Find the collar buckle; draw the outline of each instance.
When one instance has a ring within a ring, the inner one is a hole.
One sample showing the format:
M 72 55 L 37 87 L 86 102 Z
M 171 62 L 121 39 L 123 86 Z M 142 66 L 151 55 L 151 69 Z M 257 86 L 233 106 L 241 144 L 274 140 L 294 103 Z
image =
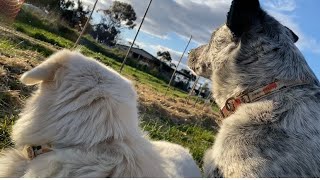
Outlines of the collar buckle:
M 31 160 L 38 156 L 39 155 L 47 153 L 52 151 L 52 146 L 49 144 L 45 144 L 47 145 L 33 146 L 26 146 L 25 149 L 27 157 Z
M 234 101 L 235 103 L 235 98 L 231 97 L 233 98 L 230 98 L 226 101 L 225 106 L 227 110 L 233 112 L 235 110 Z

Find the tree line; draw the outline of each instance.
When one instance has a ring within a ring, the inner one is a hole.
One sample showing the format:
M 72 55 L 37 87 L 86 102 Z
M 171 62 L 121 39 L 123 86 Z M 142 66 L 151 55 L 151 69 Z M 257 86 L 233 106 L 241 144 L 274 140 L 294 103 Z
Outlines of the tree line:
M 106 9 L 99 9 L 95 11 L 100 14 L 101 18 L 99 22 L 95 23 L 91 20 L 87 28 L 85 33 L 90 35 L 98 42 L 104 44 L 108 46 L 113 46 L 119 41 L 121 32 L 125 29 L 133 29 L 136 25 L 136 19 L 137 21 L 136 13 L 134 9 L 130 4 L 123 2 L 117 1 L 113 1 L 112 5 Z M 86 7 L 82 0 L 26 0 L 26 2 L 32 4 L 45 10 L 51 13 L 58 14 L 61 21 L 66 22 L 68 26 L 80 32 L 83 28 L 86 22 L 91 11 L 91 7 Z M 158 51 L 157 56 L 162 60 L 170 63 L 172 59 L 169 51 Z
M 98 42 L 110 46 L 114 46 L 117 42 L 119 40 L 119 36 L 122 30 L 127 29 L 133 29 L 136 25 L 135 21 L 137 20 L 136 14 L 133 8 L 130 4 L 123 2 L 117 1 L 113 1 L 112 5 L 106 9 L 99 9 L 95 11 L 101 15 L 101 22 L 95 23 L 91 20 L 87 28 L 85 33 L 90 35 Z M 92 7 L 85 6 L 82 0 L 26 0 L 26 2 L 34 5 L 51 13 L 58 14 L 61 21 L 66 22 L 68 26 L 78 31 L 82 31 L 86 21 L 88 20 L 88 16 L 92 9 Z

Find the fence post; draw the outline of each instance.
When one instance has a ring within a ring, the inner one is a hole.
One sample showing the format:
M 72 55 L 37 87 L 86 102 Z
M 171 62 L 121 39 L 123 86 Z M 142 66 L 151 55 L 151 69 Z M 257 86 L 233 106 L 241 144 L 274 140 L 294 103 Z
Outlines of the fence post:
M 94 11 L 96 7 L 98 0 L 96 0 L 92 10 L 89 16 L 89 17 L 86 22 L 85 25 L 80 34 L 74 45 L 73 49 L 75 49 L 79 43 L 79 42 L 85 31 L 88 25 Z
M 199 89 L 199 95 L 198 93 L 197 98 L 193 106 L 194 107 L 195 107 L 199 99 L 199 96 L 201 96 L 201 92 L 203 88 L 204 84 L 201 84 L 201 85 Z
M 152 0 L 150 0 L 150 1 L 143 17 L 137 32 L 131 45 L 127 52 L 127 53 L 121 65 L 120 69 L 120 73 L 121 73 L 123 69 L 126 62 L 128 56 L 132 48 L 135 43 L 137 37 L 139 33 L 145 18 L 147 14 L 149 9 L 152 2 Z
M 187 49 L 192 39 L 192 35 L 191 35 L 186 47 L 184 50 L 184 51 L 181 57 L 180 58 L 178 63 L 173 73 L 169 82 L 167 86 L 167 88 L 165 92 L 165 95 L 163 96 L 166 96 L 169 89 L 172 81 L 180 64 Z
M 212 92 L 210 90 L 210 92 L 205 100 L 205 101 L 211 99 L 211 96 Z M 206 103 L 204 103 L 203 108 L 205 107 Z M 209 104 L 211 104 L 210 101 Z
M 188 105 L 191 95 L 192 97 L 192 92 L 193 92 L 196 86 L 197 85 L 200 78 L 200 76 L 198 76 L 191 89 L 188 95 L 187 99 L 187 103 Z

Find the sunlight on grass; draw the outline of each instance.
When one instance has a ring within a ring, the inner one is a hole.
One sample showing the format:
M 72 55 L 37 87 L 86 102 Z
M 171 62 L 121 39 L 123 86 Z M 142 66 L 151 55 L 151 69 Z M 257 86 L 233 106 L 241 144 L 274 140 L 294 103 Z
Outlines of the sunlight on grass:
M 214 133 L 200 126 L 196 125 L 180 124 L 182 125 L 175 124 L 170 121 L 171 120 L 161 119 L 157 117 L 146 114 L 142 114 L 140 118 L 141 120 L 140 126 L 143 130 L 147 132 L 152 139 L 157 140 L 164 140 L 175 143 L 179 144 L 189 149 L 193 156 L 193 157 L 197 162 L 200 167 L 203 163 L 202 160 L 204 153 L 209 147 L 211 147 L 214 141 Z
M 4 148 L 12 146 L 13 144 L 10 137 L 11 131 L 12 126 L 17 117 L 13 116 L 3 116 L 5 117 L 0 117 L 0 150 Z

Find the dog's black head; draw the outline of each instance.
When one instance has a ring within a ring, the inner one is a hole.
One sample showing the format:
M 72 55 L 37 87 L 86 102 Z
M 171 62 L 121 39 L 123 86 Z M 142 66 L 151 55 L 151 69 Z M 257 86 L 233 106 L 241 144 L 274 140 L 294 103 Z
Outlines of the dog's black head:
M 264 23 L 266 14 L 261 8 L 258 0 L 234 0 L 232 3 L 231 7 L 229 12 L 228 12 L 226 25 L 227 25 L 233 34 L 237 37 L 242 37 L 243 33 L 248 32 L 257 25 Z M 299 38 L 293 31 L 292 32 L 289 28 L 285 27 L 287 31 L 287 35 L 292 38 L 293 42 L 297 42 Z
M 248 87 L 255 87 L 267 83 L 275 79 L 291 80 L 292 79 L 311 79 L 315 77 L 306 63 L 301 53 L 296 47 L 294 43 L 298 41 L 298 36 L 288 28 L 269 15 L 261 8 L 258 0 L 233 0 L 227 16 L 226 24 L 214 31 L 209 44 L 201 46 L 195 49 L 190 52 L 188 65 L 198 74 L 213 80 L 214 96 L 228 96 L 230 97 Z

